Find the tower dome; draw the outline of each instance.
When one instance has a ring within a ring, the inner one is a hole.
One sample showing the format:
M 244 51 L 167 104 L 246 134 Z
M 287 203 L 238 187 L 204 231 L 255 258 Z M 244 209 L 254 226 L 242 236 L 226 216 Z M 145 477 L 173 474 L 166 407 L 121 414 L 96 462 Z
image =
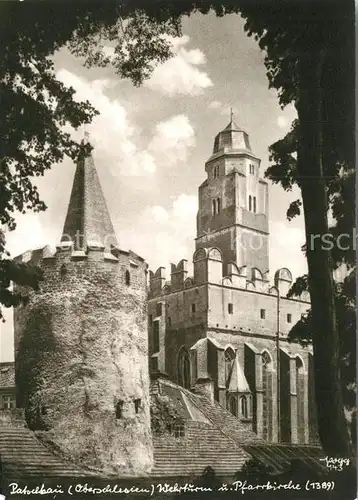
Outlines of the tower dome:
M 247 150 L 252 152 L 251 148 L 248 134 L 243 130 L 234 122 L 233 116 L 231 113 L 231 119 L 229 123 L 215 138 L 214 143 L 213 154 L 219 153 L 219 152 L 227 150 Z

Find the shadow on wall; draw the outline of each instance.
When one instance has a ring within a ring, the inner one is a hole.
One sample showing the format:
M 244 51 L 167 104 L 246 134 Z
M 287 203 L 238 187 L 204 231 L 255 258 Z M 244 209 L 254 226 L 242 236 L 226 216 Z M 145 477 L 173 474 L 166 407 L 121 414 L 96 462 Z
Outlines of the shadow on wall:
M 34 399 L 41 389 L 43 374 L 48 371 L 42 369 L 49 364 L 51 357 L 60 351 L 60 347 L 56 341 L 52 332 L 51 311 L 43 305 L 31 310 L 31 314 L 26 319 L 26 324 L 19 342 L 16 357 L 17 362 L 15 366 L 16 372 L 17 406 L 21 408 L 25 408 L 25 418 L 30 429 L 35 430 L 46 430 L 40 415 L 33 411 Z

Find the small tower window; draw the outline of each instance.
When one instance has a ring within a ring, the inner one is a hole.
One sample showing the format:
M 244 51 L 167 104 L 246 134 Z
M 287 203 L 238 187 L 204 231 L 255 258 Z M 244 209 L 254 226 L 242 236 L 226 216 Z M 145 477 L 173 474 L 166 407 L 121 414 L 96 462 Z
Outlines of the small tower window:
M 117 419 L 121 419 L 123 416 L 123 408 L 124 402 L 122 401 L 118 401 L 116 405 L 116 417 Z
M 265 309 L 261 309 L 260 311 L 260 315 L 261 319 L 265 319 Z
M 229 314 L 233 314 L 233 305 L 234 304 L 230 303 L 228 305 L 228 312 Z
M 128 287 L 130 284 L 130 273 L 127 269 L 125 272 L 125 283 Z
M 213 176 L 214 178 L 218 178 L 219 176 L 219 166 L 215 166 L 213 172 Z
M 253 200 L 253 212 L 256 213 L 256 198 L 254 195 Z
M 191 312 L 194 313 L 196 312 L 196 305 L 197 304 L 193 303 L 191 305 Z
M 161 304 L 160 302 L 156 304 L 156 316 L 161 316 L 162 314 L 162 302 Z
M 255 168 L 253 164 L 250 164 L 250 170 L 249 168 L 250 174 L 254 174 L 255 172 Z
M 248 409 L 247 400 L 245 396 L 242 396 L 240 399 L 240 404 L 241 416 L 245 418 L 248 418 Z
M 215 215 L 216 215 L 217 211 L 216 210 L 216 200 L 214 200 L 216 199 L 212 200 L 212 214 Z
M 292 314 L 288 313 L 287 316 L 287 322 L 290 323 L 292 322 Z
M 249 211 L 252 211 L 252 197 L 253 196 L 249 195 Z
M 138 414 L 141 408 L 141 399 L 135 399 L 134 402 L 135 409 L 135 413 Z
M 62 264 L 61 268 L 60 269 L 60 274 L 61 278 L 64 278 L 67 273 L 67 269 L 65 265 L 66 264 Z
M 169 327 L 171 327 L 172 324 L 171 317 L 168 317 L 167 322 Z
M 219 197 L 217 200 L 217 213 L 219 214 L 221 210 L 221 201 Z

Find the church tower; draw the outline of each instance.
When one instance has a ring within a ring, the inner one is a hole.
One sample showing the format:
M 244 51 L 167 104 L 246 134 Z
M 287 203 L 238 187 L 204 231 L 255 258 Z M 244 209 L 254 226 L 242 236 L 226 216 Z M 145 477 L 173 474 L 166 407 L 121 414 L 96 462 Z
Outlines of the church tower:
M 224 274 L 228 273 L 228 263 L 233 262 L 244 272 L 245 265 L 248 280 L 258 269 L 263 276 L 269 271 L 268 242 L 269 233 L 268 226 L 268 185 L 260 176 L 260 165 L 261 161 L 252 151 L 248 134 L 235 124 L 232 113 L 230 123 L 215 137 L 213 153 L 204 166 L 208 177 L 199 188 L 199 208 L 197 216 L 197 229 L 196 248 L 205 247 L 217 247 L 221 250 L 223 257 Z
M 17 406 L 24 408 L 27 423 L 31 430 L 39 431 L 42 440 L 53 449 L 79 466 L 88 466 L 107 474 L 114 474 L 118 476 L 143 475 L 150 471 L 153 464 L 153 451 L 150 422 L 147 325 L 146 314 L 147 286 L 147 266 L 144 260 L 133 252 L 119 249 L 109 214 L 92 157 L 83 154 L 78 162 L 61 240 L 55 251 L 48 247 L 26 253 L 17 258 L 21 262 L 31 262 L 41 267 L 44 278 L 38 291 L 29 290 L 29 303 L 14 309 Z

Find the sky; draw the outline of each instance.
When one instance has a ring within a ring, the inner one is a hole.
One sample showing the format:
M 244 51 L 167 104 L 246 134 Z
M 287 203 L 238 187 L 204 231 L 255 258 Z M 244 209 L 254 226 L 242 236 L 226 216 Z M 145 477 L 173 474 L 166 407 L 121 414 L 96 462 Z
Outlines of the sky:
M 211 156 L 215 135 L 227 125 L 230 119 L 230 107 L 234 112 L 235 122 L 249 134 L 252 149 L 261 160 L 261 177 L 269 164 L 268 147 L 286 134 L 296 114 L 293 106 L 280 110 L 276 91 L 268 88 L 268 81 L 265 73 L 264 56 L 255 41 L 244 33 L 244 22 L 238 14 L 219 17 L 197 14 L 183 21 L 183 36 L 172 40 L 174 57 L 155 69 L 151 78 L 138 88 L 128 80 L 120 79 L 111 68 L 84 68 L 81 61 L 64 49 L 54 55 L 55 69 L 59 79 L 76 90 L 76 98 L 80 100 L 88 99 L 100 113 L 87 128 L 99 177 L 121 249 L 131 249 L 146 259 L 152 271 L 165 265 L 169 278 L 169 265 L 185 258 L 191 263 L 196 230 L 197 190 L 205 178 L 204 162 Z M 13 256 L 42 245 L 55 245 L 60 239 L 71 189 L 75 166 L 70 160 L 66 160 L 45 174 L 37 183 L 40 193 L 48 208 L 44 213 L 18 216 L 16 230 L 7 234 L 8 247 Z M 295 277 L 306 272 L 306 263 L 300 247 L 304 244 L 304 224 L 301 216 L 288 223 L 285 216 L 289 203 L 299 197 L 298 191 L 287 193 L 280 187 L 269 183 L 270 273 L 272 279 L 276 269 L 287 266 Z M 13 361 L 13 337 L 12 310 L 5 310 L 6 323 L 0 324 L 0 361 Z M 73 134 L 78 139 L 85 131 L 81 130 Z

